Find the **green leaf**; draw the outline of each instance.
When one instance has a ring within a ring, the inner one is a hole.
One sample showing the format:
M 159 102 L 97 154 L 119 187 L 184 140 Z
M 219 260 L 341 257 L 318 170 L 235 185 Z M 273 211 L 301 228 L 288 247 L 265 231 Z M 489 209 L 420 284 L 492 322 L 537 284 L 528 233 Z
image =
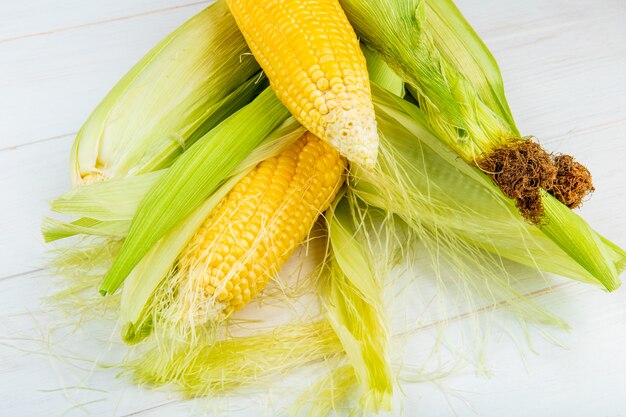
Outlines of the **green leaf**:
M 518 212 L 513 201 L 507 198 L 483 172 L 465 162 L 435 136 L 421 110 L 412 104 L 373 85 L 373 95 L 379 128 L 382 132 L 380 172 L 357 171 L 353 187 L 356 193 L 369 204 L 398 215 L 409 224 L 436 227 L 440 235 L 464 241 L 475 247 L 486 249 L 495 254 L 538 269 L 596 285 L 600 285 L 611 291 L 620 285 L 619 275 L 626 266 L 626 253 L 602 237 L 574 212 L 544 193 L 542 200 L 545 208 L 545 225 L 537 227 L 526 222 Z
M 480 98 L 493 111 L 497 113 L 506 121 L 511 132 L 519 136 L 512 114 L 505 96 L 502 76 L 496 60 L 482 40 L 467 21 L 452 0 L 426 0 L 426 24 L 436 47 L 446 60 L 453 64 L 462 75 L 471 82 Z
M 491 65 L 489 74 L 474 74 L 483 69 L 469 63 L 457 67 L 458 60 L 473 55 L 468 52 L 462 53 L 458 50 L 467 46 L 474 48 L 472 53 L 483 62 L 488 52 L 477 47 L 481 42 L 473 31 L 468 30 L 462 16 L 457 13 L 446 23 L 455 24 L 456 32 L 447 30 L 439 24 L 435 29 L 437 15 L 433 10 L 454 13 L 456 9 L 441 7 L 434 9 L 423 0 L 389 0 L 383 1 L 339 0 L 361 41 L 366 45 L 376 50 L 410 87 L 439 139 L 445 142 L 468 162 L 474 161 L 478 156 L 508 143 L 516 136 L 508 116 L 503 118 L 503 96 L 495 99 L 493 94 L 484 94 L 484 83 L 475 85 L 475 81 L 494 80 Z M 440 48 L 443 40 L 451 42 L 461 35 L 478 38 L 465 41 L 465 46 Z M 500 103 L 495 110 L 491 106 L 496 101 Z
M 270 89 L 267 89 L 251 103 L 227 119 L 199 140 L 187 151 L 181 155 L 167 172 L 146 195 L 133 219 L 128 236 L 110 271 L 106 275 L 100 291 L 103 294 L 115 292 L 131 271 L 156 242 L 211 195 L 239 164 L 279 125 L 289 117 L 289 113 L 279 101 Z
M 77 134 L 71 153 L 72 180 L 75 185 L 140 173 L 165 167 L 185 148 L 232 113 L 248 103 L 265 87 L 265 83 L 258 82 L 260 68 L 252 56 L 224 0 L 218 0 L 177 28 L 140 60 L 113 88 L 96 108 Z
M 331 250 L 328 280 L 323 292 L 322 302 L 327 312 L 328 319 L 339 338 L 363 390 L 362 405 L 372 411 L 390 408 L 393 394 L 393 386 L 388 355 L 388 346 L 389 342 L 383 297 L 384 287 L 381 277 L 377 273 L 374 263 L 369 241 L 372 237 L 366 234 L 362 225 L 356 223 L 360 217 L 351 212 L 359 208 L 351 208 L 347 198 L 340 196 L 327 215 Z

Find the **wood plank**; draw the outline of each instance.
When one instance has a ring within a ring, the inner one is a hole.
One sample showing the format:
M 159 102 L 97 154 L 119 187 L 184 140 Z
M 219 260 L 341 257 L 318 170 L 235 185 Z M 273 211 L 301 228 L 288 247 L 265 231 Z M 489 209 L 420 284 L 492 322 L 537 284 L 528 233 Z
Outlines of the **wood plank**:
M 626 12 L 600 19 L 566 27 L 547 34 L 536 34 L 492 43 L 495 56 L 501 64 L 508 98 L 519 127 L 523 134 L 533 134 L 541 140 L 594 126 L 600 126 L 626 120 L 626 83 L 620 82 L 626 67 L 626 46 L 622 41 L 626 36 L 626 27 L 622 24 L 626 16 Z
M 605 0 L 594 3 L 592 8 L 587 0 L 527 0 L 522 2 L 491 0 L 482 0 L 478 2 L 471 0 L 455 0 L 455 2 L 466 18 L 477 30 L 482 37 L 489 42 L 498 39 L 506 39 L 531 36 L 545 32 L 554 33 L 559 32 L 561 28 L 568 26 L 576 26 L 582 23 L 601 18 L 626 12 L 626 8 L 621 0 Z
M 101 416 L 124 415 L 170 401 L 175 397 L 169 392 L 156 393 L 133 385 L 123 377 L 118 377 L 120 370 L 116 368 L 105 369 L 95 365 L 94 361 L 105 362 L 115 355 L 124 355 L 119 342 L 113 342 L 113 334 L 109 323 L 105 326 L 92 323 L 77 330 L 72 323 L 75 317 L 62 317 L 56 312 L 50 312 L 50 308 L 41 298 L 52 294 L 50 277 L 39 272 L 10 280 L 0 281 L 0 302 L 2 306 L 0 329 L 0 397 L 5 415 L 41 417 L 56 415 L 78 416 L 87 413 Z
M 17 2 L 1 2 L 0 7 L 0 43 L 12 41 L 20 38 L 36 36 L 66 30 L 80 26 L 91 25 L 148 14 L 168 12 L 179 8 L 192 7 L 198 4 L 209 4 L 213 0 L 135 0 L 131 2 L 126 1 L 66 0 L 62 2 L 42 0 L 28 0 Z
M 626 18 L 626 8 L 621 0 L 610 0 L 594 3 L 593 8 L 586 0 L 562 1 L 551 1 L 533 0 L 522 2 L 508 2 L 504 5 L 496 0 L 481 1 L 459 0 L 457 4 L 494 54 L 502 70 L 508 100 L 519 127 L 524 135 L 535 135 L 540 139 L 563 135 L 570 131 L 626 120 L 626 83 L 621 82 L 626 64 L 626 27 L 623 23 Z
M 6 148 L 47 138 L 70 134 L 77 131 L 95 106 L 123 74 L 161 39 L 206 5 L 198 4 L 193 6 L 173 10 L 167 13 L 151 14 L 131 19 L 111 22 L 104 25 L 88 26 L 44 36 L 33 37 L 0 44 L 0 114 L 12 116 L 0 118 L 0 148 Z
M 406 395 L 405 408 L 424 416 L 477 415 L 484 417 L 509 416 L 564 416 L 582 417 L 593 415 L 620 417 L 626 407 L 626 397 L 620 394 L 626 385 L 626 361 L 623 357 L 622 347 L 626 341 L 626 330 L 623 325 L 626 308 L 623 289 L 611 296 L 584 285 L 571 285 L 541 297 L 540 301 L 568 321 L 572 328 L 569 332 L 537 326 L 531 329 L 532 351 L 526 340 L 526 335 L 512 321 L 502 317 L 495 318 L 504 329 L 493 328 L 486 347 L 486 371 L 492 375 L 486 378 L 470 365 L 441 380 L 404 387 L 415 396 Z M 412 338 L 406 350 L 411 353 L 412 362 L 431 353 L 423 348 L 432 345 L 432 334 L 426 333 Z M 447 330 L 453 340 L 462 331 L 471 332 L 466 323 L 451 323 Z M 555 342 L 540 334 L 545 331 Z M 424 362 L 416 361 L 419 366 L 426 366 Z
M 71 187 L 68 171 L 68 158 L 73 137 L 65 137 L 29 146 L 0 152 L 0 189 L 3 197 L 2 204 L 3 216 L 0 216 L 0 252 L 2 259 L 0 270 L 0 277 L 22 273 L 41 268 L 44 263 L 43 253 L 45 249 L 39 229 L 43 216 L 48 212 L 48 202 Z

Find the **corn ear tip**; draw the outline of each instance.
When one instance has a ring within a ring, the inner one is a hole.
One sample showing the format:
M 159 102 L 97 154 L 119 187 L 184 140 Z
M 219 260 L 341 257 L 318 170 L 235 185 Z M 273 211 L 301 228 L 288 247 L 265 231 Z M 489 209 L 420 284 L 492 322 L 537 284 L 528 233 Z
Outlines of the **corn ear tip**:
M 376 122 L 373 110 L 366 108 L 364 109 L 342 110 L 336 122 L 328 125 L 325 132 L 326 139 L 331 146 L 338 150 L 341 155 L 345 157 L 350 161 L 363 166 L 369 170 L 373 169 L 377 162 L 379 143 L 380 141 Z

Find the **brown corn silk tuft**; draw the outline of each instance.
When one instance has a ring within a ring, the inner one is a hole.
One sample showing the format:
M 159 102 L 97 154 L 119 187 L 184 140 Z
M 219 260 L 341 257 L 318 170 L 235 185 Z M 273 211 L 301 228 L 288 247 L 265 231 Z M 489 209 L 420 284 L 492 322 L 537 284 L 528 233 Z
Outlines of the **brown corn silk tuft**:
M 569 155 L 560 155 L 554 158 L 537 143 L 529 140 L 521 140 L 493 150 L 474 163 L 488 175 L 506 196 L 516 201 L 516 205 L 523 217 L 533 224 L 541 225 L 544 213 L 541 196 L 541 189 L 548 191 L 561 202 L 570 208 L 575 208 L 579 206 L 588 193 L 594 190 L 591 180 L 591 175 L 585 166 L 577 162 Z
M 504 147 L 498 148 L 487 154 L 476 163 L 479 168 L 486 172 L 506 196 L 516 201 L 516 205 L 526 219 L 535 224 L 540 224 L 543 214 L 543 208 L 541 200 L 540 190 L 551 188 L 558 172 L 549 154 L 537 143 L 530 141 L 520 141 Z
M 236 185 L 205 222 L 184 250 L 178 265 L 179 296 L 182 307 L 180 313 L 185 322 L 200 324 L 209 320 L 221 320 L 243 307 L 261 291 L 278 271 L 298 245 L 306 238 L 318 216 L 329 207 L 344 180 L 345 160 L 329 145 L 307 132 L 293 144 L 276 156 L 262 162 Z
M 557 170 L 557 174 L 552 186 L 548 191 L 555 197 L 564 204 L 573 209 L 579 207 L 586 196 L 595 190 L 589 170 L 583 165 L 575 161 L 573 157 L 569 155 L 559 155 L 554 158 L 554 164 Z

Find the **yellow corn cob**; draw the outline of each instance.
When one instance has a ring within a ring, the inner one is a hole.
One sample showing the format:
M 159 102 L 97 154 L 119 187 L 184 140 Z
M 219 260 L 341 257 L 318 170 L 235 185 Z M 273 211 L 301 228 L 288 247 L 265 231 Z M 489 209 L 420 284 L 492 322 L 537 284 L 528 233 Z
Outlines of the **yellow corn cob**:
M 183 252 L 178 265 L 179 305 L 182 309 L 180 317 L 187 323 L 201 324 L 209 320 L 220 320 L 244 306 L 261 291 L 298 245 L 306 238 L 319 214 L 329 207 L 344 179 L 345 160 L 330 146 L 308 132 L 280 154 L 261 163 L 235 186 L 199 229 Z
M 365 60 L 354 32 L 337 0 L 227 0 L 229 7 L 251 50 L 267 76 L 278 97 L 298 120 L 310 131 L 330 144 L 351 161 L 371 167 L 376 163 L 378 148 L 378 137 Z

